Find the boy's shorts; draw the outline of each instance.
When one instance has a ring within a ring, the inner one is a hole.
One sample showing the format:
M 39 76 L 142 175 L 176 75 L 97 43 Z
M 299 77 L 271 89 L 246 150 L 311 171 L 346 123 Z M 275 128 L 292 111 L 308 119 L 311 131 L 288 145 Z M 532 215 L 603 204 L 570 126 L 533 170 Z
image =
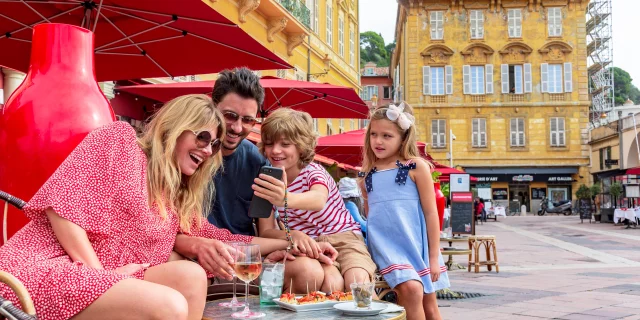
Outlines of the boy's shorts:
M 315 239 L 319 242 L 328 242 L 337 250 L 339 255 L 334 263 L 343 276 L 350 268 L 362 268 L 368 272 L 372 282 L 375 278 L 376 266 L 372 259 L 370 254 L 365 244 L 362 234 L 351 231 L 345 231 L 345 232 L 329 235 L 322 235 Z

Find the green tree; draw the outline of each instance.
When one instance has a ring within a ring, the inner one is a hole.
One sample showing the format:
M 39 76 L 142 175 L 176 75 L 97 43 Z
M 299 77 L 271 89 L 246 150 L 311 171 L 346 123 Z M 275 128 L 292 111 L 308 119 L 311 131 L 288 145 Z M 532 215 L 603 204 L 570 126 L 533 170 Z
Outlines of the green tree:
M 617 67 L 613 67 L 614 85 L 615 101 L 615 105 L 618 106 L 622 105 L 628 100 L 626 99 L 630 99 L 636 104 L 640 104 L 640 90 L 632 84 L 632 79 L 629 73 L 622 69 Z
M 390 43 L 385 46 L 385 50 L 387 51 L 387 53 L 390 60 L 392 55 L 394 48 L 395 50 L 396 44 L 395 42 L 394 42 L 392 43 Z
M 367 31 L 360 34 L 361 58 L 361 65 L 363 66 L 368 62 L 372 62 L 376 63 L 380 67 L 385 67 L 389 65 L 389 56 L 385 48 L 385 43 L 383 37 L 379 34 L 375 32 L 371 31 Z

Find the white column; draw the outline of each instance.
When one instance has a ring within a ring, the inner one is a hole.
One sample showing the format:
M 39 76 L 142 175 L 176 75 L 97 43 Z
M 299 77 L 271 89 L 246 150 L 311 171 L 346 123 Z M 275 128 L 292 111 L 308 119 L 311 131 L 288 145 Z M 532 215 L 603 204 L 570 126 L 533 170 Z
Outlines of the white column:
M 10 69 L 6 68 L 0 68 L 4 76 L 3 79 L 3 88 L 0 89 L 4 89 L 4 96 L 0 101 L 2 103 L 6 103 L 6 102 L 10 96 L 18 87 L 23 81 L 26 75 L 24 73 Z

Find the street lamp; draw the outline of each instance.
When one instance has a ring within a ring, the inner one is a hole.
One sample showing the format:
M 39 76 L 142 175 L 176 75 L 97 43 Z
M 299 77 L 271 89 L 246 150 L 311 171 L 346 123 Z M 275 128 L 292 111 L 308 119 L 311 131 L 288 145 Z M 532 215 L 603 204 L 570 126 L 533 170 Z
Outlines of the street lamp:
M 453 168 L 453 140 L 456 140 L 456 136 L 453 133 L 452 129 L 450 129 L 449 142 L 450 142 L 449 145 L 450 150 L 449 154 L 450 162 L 450 167 Z

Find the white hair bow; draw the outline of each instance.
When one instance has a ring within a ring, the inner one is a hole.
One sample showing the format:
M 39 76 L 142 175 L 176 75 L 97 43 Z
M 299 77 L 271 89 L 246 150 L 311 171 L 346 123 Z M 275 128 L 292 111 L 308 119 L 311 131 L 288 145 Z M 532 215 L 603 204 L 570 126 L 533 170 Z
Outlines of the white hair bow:
M 387 118 L 393 121 L 397 122 L 401 129 L 406 130 L 410 128 L 415 122 L 414 116 L 404 111 L 405 105 L 404 101 L 398 106 L 390 104 L 386 113 Z

